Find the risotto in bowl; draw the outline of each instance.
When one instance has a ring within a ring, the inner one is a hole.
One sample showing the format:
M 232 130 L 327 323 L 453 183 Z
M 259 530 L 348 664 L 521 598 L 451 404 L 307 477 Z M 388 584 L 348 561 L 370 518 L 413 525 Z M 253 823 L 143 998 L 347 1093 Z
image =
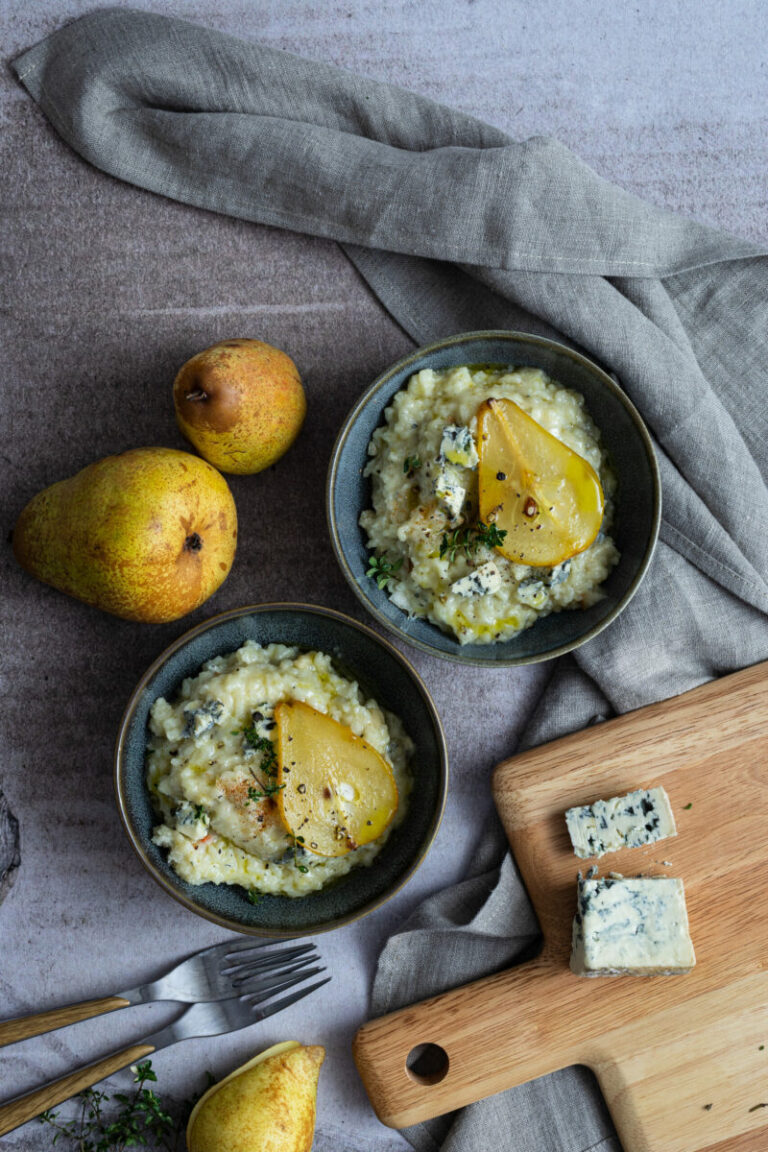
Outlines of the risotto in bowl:
M 439 824 L 448 779 L 442 729 L 425 687 L 401 655 L 372 631 L 330 610 L 303 605 L 259 605 L 227 613 L 190 631 L 157 660 L 136 689 L 122 724 L 116 756 L 116 788 L 121 815 L 134 847 L 155 879 L 186 906 L 230 928 L 265 935 L 293 935 L 323 931 L 370 911 L 399 888 L 423 859 Z
M 591 638 L 614 619 L 633 595 L 651 558 L 660 519 L 659 477 L 650 438 L 636 410 L 612 378 L 579 353 L 541 337 L 493 332 L 452 337 L 404 358 L 371 386 L 349 415 L 332 454 L 327 493 L 328 520 L 336 556 L 354 591 L 378 619 L 411 643 L 445 657 L 476 664 L 521 664 L 554 657 Z

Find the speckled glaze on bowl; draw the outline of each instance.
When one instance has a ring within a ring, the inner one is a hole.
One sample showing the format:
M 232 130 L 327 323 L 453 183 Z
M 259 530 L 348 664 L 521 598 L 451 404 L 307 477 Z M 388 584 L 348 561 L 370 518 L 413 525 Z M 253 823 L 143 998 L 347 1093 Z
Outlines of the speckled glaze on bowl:
M 329 529 L 336 557 L 353 591 L 373 616 L 407 643 L 445 659 L 478 666 L 522 665 L 554 658 L 583 644 L 608 626 L 630 601 L 648 568 L 657 539 L 661 514 L 661 495 L 659 471 L 650 437 L 638 411 L 612 378 L 593 362 L 572 349 L 541 337 L 518 332 L 490 331 L 456 335 L 417 350 L 393 365 L 370 386 L 354 406 L 341 429 L 332 454 L 327 478 L 326 507 Z M 371 505 L 370 481 L 363 476 L 368 445 L 395 393 L 405 386 L 412 375 L 424 368 L 438 370 L 461 365 L 530 366 L 540 368 L 557 382 L 584 395 L 589 412 L 599 429 L 618 479 L 615 521 L 611 533 L 622 555 L 619 562 L 603 585 L 604 598 L 592 608 L 551 613 L 511 640 L 488 645 L 462 644 L 425 619 L 409 619 L 366 574 L 369 553 L 358 516 Z
M 120 815 L 132 845 L 150 874 L 166 892 L 192 911 L 227 928 L 252 935 L 286 937 L 318 933 L 341 926 L 370 912 L 400 890 L 422 862 L 437 832 L 444 808 L 448 776 L 445 738 L 436 709 L 418 674 L 395 648 L 369 628 L 337 612 L 317 606 L 282 603 L 247 606 L 221 614 L 188 631 L 163 652 L 144 675 L 132 694 L 120 727 L 115 754 L 115 788 Z M 405 822 L 395 830 L 371 866 L 355 869 L 326 888 L 299 898 L 267 895 L 253 906 L 242 887 L 212 884 L 190 885 L 181 880 L 166 861 L 165 853 L 151 842 L 151 830 L 157 822 L 144 781 L 149 709 L 158 697 L 172 698 L 185 678 L 196 674 L 204 663 L 217 655 L 233 652 L 249 639 L 264 645 L 274 642 L 328 653 L 341 673 L 358 681 L 363 691 L 400 717 L 416 747 L 411 762 L 415 778 Z

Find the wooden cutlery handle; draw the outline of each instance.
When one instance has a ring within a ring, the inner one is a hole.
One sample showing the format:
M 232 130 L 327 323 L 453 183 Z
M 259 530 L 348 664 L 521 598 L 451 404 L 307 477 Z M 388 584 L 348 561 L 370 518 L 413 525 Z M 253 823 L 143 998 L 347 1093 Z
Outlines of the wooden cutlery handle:
M 33 1015 L 0 1022 L 0 1047 L 106 1013 L 129 1005 L 130 1001 L 120 997 L 108 997 L 83 1002 Z
M 5 1134 L 36 1117 L 42 1112 L 59 1104 L 117 1071 L 146 1057 L 155 1050 L 152 1045 L 137 1044 L 69 1074 L 43 1087 L 0 1106 L 0 1136 Z

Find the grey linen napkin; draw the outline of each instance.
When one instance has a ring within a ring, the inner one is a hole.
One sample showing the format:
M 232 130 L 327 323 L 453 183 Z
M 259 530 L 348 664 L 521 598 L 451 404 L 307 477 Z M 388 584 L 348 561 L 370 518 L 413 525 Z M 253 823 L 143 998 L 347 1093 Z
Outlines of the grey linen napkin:
M 137 11 L 105 9 L 70 24 L 20 57 L 14 66 L 19 78 L 67 142 L 92 164 L 126 181 L 214 211 L 338 240 L 389 311 L 418 342 L 465 329 L 504 327 L 546 332 L 582 347 L 616 373 L 655 435 L 665 493 L 660 545 L 646 579 L 628 609 L 611 627 L 559 664 L 524 738 L 529 746 L 601 719 L 684 691 L 718 675 L 768 657 L 768 371 L 768 262 L 756 246 L 653 207 L 599 178 L 558 142 L 540 137 L 519 144 L 482 122 L 396 88 L 183 22 Z M 495 828 L 484 834 L 474 876 L 426 901 L 383 949 L 372 997 L 376 1014 L 496 970 L 524 957 L 536 940 L 538 928 L 510 857 L 498 869 L 503 837 Z M 416 1148 L 466 1152 L 488 1147 L 525 1152 L 608 1152 L 619 1147 L 596 1087 L 585 1069 L 568 1069 L 405 1133 Z

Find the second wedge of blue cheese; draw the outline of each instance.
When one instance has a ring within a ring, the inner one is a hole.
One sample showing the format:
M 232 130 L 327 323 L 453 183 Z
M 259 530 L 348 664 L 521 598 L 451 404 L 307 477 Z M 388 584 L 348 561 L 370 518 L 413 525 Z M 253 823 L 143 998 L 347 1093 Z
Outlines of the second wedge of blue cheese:
M 597 857 L 626 848 L 642 846 L 678 834 L 668 796 L 662 786 L 649 789 L 639 789 L 620 797 L 597 801 L 590 805 L 571 808 L 565 814 L 567 827 L 576 856 L 583 859 Z
M 577 906 L 573 924 L 570 967 L 575 974 L 583 976 L 648 975 L 669 975 L 688 972 L 695 964 L 695 954 L 690 936 L 683 883 L 680 879 L 665 877 L 599 878 L 579 876 Z

